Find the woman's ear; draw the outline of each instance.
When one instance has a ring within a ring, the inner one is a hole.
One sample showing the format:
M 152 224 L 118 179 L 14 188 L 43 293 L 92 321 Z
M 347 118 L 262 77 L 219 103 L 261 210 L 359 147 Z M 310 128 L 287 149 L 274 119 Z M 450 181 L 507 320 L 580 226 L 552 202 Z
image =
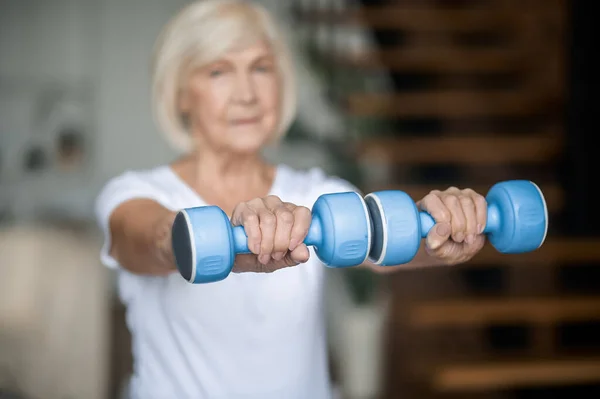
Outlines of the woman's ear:
M 182 88 L 178 91 L 177 98 L 177 103 L 178 109 L 181 114 L 187 114 L 190 112 L 191 106 L 191 102 L 189 97 L 189 91 L 183 88 Z
M 190 119 L 189 117 L 191 108 L 191 103 L 189 93 L 189 91 L 183 88 L 180 88 L 177 94 L 177 112 L 180 118 L 181 122 L 185 128 L 185 129 L 189 129 Z

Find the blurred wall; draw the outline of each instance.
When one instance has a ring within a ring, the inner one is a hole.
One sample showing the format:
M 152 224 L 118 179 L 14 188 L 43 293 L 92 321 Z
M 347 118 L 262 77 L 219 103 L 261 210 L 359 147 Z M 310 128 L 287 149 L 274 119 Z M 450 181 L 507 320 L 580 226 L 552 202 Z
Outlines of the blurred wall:
M 19 221 L 36 217 L 36 212 L 52 212 L 79 218 L 89 218 L 95 196 L 105 180 L 129 168 L 149 167 L 172 159 L 176 154 L 164 144 L 152 117 L 150 99 L 150 58 L 154 42 L 160 30 L 171 16 L 188 1 L 184 0 L 161 1 L 157 0 L 51 0 L 0 0 L 0 214 L 8 209 Z M 324 83 L 311 69 L 311 65 L 301 52 L 302 30 L 294 31 L 291 8 L 297 1 L 286 2 L 263 0 L 263 4 L 273 12 L 292 40 L 300 81 L 300 109 L 299 122 L 314 137 L 344 139 L 344 120 L 328 99 Z M 56 169 L 55 135 L 70 125 L 76 125 L 86 141 L 84 164 L 68 173 Z M 331 156 L 316 143 L 309 143 L 302 153 L 312 158 L 302 161 L 297 152 L 284 148 L 278 153 L 270 152 L 273 159 L 279 161 L 287 159 L 302 166 L 331 162 Z M 354 48 L 370 45 L 367 35 L 359 29 L 340 35 Z M 45 162 L 49 167 L 28 173 L 23 169 L 27 159 L 33 164 Z M 317 43 L 326 47 L 327 35 L 317 35 Z M 45 151 L 46 160 L 37 159 L 43 156 L 35 148 Z
M 19 219 L 26 218 L 32 207 L 43 204 L 76 217 L 89 217 L 95 194 L 105 180 L 127 168 L 143 167 L 166 161 L 173 155 L 161 140 L 151 117 L 149 93 L 149 54 L 158 31 L 168 18 L 185 1 L 132 0 L 128 1 L 54 0 L 50 2 L 36 0 L 8 1 L 4 0 L 0 17 L 0 112 L 2 184 L 11 193 L 3 195 L 5 202 L 9 196 Z M 87 150 L 84 167 L 71 173 L 59 173 L 53 166 L 53 134 L 73 121 L 82 126 Z M 25 173 L 23 167 L 24 157 L 33 144 L 47 149 L 49 167 L 41 173 Z

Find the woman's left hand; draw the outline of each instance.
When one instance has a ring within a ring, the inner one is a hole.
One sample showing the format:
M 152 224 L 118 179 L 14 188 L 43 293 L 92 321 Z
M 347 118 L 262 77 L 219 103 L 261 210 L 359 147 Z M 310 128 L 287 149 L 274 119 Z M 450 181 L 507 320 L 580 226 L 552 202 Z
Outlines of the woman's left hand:
M 430 255 L 439 259 L 445 264 L 452 265 L 468 261 L 484 247 L 485 237 L 483 233 L 487 218 L 487 203 L 484 197 L 471 189 L 459 189 L 455 187 L 451 187 L 444 191 L 434 190 L 417 203 L 418 207 L 432 216 L 436 223 L 432 228 L 426 238 L 426 249 Z

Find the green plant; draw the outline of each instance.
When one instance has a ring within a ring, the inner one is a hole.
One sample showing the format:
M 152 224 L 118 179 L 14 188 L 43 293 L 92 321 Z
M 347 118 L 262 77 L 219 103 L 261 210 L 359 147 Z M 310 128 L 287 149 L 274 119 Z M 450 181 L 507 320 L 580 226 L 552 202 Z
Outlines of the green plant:
M 358 267 L 360 268 L 350 268 L 343 271 L 353 301 L 357 306 L 366 305 L 373 302 L 378 292 L 379 284 L 381 277 L 380 275 L 366 268 Z

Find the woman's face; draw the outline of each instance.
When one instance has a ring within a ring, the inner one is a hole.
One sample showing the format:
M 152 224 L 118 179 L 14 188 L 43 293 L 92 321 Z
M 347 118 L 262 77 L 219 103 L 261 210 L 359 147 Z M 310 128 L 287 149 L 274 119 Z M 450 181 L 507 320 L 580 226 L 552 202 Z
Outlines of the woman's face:
M 274 57 L 269 46 L 264 41 L 248 47 L 228 53 L 217 61 L 203 67 L 192 70 L 188 80 L 181 93 L 179 105 L 182 112 L 188 115 L 192 133 L 202 146 L 209 144 L 214 149 L 243 153 L 257 152 L 272 136 L 277 125 L 280 105 L 279 78 Z

